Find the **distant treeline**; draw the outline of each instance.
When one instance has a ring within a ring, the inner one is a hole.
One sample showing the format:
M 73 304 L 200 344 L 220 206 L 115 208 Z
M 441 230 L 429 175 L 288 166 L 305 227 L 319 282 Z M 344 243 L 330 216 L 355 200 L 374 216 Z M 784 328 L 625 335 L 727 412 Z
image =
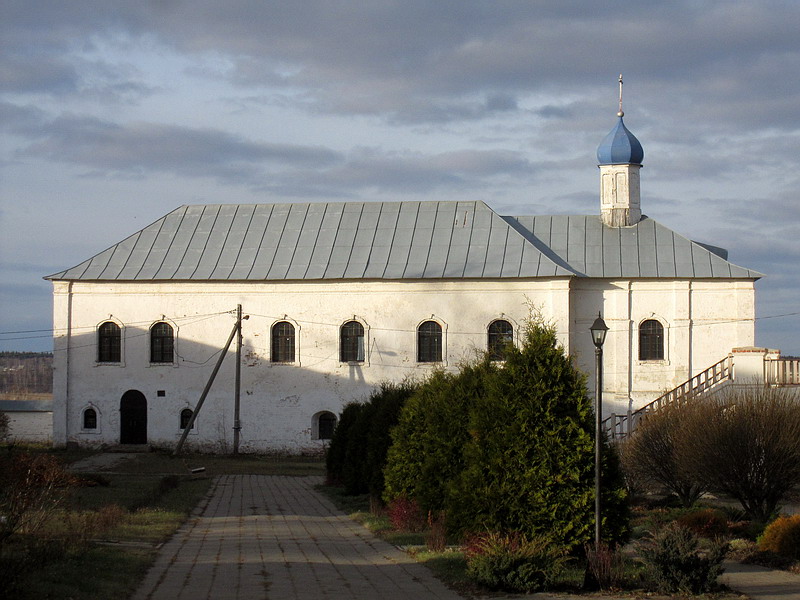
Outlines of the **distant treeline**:
M 52 353 L 21 352 L 0 352 L 0 393 L 52 393 L 52 367 L 53 357 Z

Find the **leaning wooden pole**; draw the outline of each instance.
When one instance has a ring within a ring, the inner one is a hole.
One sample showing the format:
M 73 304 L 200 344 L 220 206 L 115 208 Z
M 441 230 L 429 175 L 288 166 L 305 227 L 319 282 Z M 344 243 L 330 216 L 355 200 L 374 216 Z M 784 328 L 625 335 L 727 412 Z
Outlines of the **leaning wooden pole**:
M 180 439 L 172 455 L 177 456 L 180 452 L 203 404 L 218 372 L 235 335 L 241 326 L 241 321 L 237 319 L 237 321 L 233 328 L 207 383 L 195 408 L 189 421 L 184 429 Z

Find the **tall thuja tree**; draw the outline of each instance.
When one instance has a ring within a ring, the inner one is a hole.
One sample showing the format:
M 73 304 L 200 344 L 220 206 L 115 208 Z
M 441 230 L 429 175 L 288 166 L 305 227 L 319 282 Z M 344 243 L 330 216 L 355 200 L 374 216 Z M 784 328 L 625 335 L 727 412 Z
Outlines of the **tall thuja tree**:
M 463 470 L 463 451 L 469 438 L 467 423 L 471 408 L 486 389 L 486 380 L 498 369 L 486 356 L 476 362 L 462 365 L 458 373 L 434 372 L 407 401 L 400 415 L 399 423 L 392 432 L 393 443 L 389 449 L 385 475 L 384 501 L 389 502 L 401 496 L 416 500 L 424 512 L 431 511 L 437 512 L 446 508 L 446 486 Z
M 387 460 L 387 454 L 392 443 L 391 432 L 398 422 L 402 408 L 418 386 L 408 380 L 398 384 L 392 383 L 384 383 L 370 396 L 369 405 L 373 408 L 369 413 L 369 419 L 366 446 L 361 449 L 365 460 L 365 468 L 366 482 L 369 493 L 376 498 L 380 499 L 384 490 L 384 470 Z
M 509 349 L 504 366 L 485 380 L 485 393 L 479 396 L 468 413 L 468 439 L 463 451 L 463 469 L 447 486 L 448 525 L 460 532 L 495 530 L 520 532 L 529 535 L 544 535 L 563 547 L 572 550 L 591 540 L 594 521 L 594 420 L 591 400 L 587 395 L 585 378 L 558 344 L 554 328 L 532 318 L 525 331 L 522 347 Z M 626 501 L 623 483 L 613 452 L 606 445 L 603 460 L 607 474 L 603 481 L 604 539 L 613 542 L 623 541 L 627 533 Z

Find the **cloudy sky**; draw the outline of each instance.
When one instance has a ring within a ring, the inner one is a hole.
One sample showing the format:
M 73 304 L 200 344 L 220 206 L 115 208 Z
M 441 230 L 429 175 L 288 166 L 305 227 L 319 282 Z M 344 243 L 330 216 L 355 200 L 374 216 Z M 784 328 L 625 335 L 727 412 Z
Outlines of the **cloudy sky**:
M 767 274 L 757 285 L 757 343 L 800 356 L 800 5 L 794 0 L 620 2 L 464 0 L 317 0 L 69 1 L 3 0 L 0 10 L 1 34 L 0 167 L 0 350 L 50 350 L 51 286 L 41 277 L 76 264 L 183 204 L 347 200 L 483 200 L 502 214 L 596 214 L 599 210 L 596 147 L 615 122 L 619 73 L 623 73 L 625 122 L 643 143 L 642 204 L 644 213 L 690 238 L 729 249 L 731 261 Z

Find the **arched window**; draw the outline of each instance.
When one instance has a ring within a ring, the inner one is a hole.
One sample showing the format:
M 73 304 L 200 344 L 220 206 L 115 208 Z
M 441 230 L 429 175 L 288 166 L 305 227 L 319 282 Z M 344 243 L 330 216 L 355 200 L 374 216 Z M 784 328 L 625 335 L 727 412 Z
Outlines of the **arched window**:
M 365 359 L 365 353 L 364 342 L 365 338 L 363 325 L 357 321 L 350 321 L 341 326 L 340 332 L 340 358 L 341 362 L 363 362 Z
M 435 321 L 426 321 L 419 325 L 417 333 L 417 362 L 442 362 L 442 329 L 440 324 Z
M 639 329 L 639 360 L 645 361 L 652 360 L 664 360 L 664 332 L 662 324 L 657 320 L 651 319 L 641 323 Z
M 191 419 L 193 414 L 192 410 L 188 408 L 184 408 L 180 413 L 180 428 L 181 430 L 185 429 L 188 425 Z M 194 429 L 194 423 L 192 423 L 192 429 Z
M 150 334 L 150 363 L 172 363 L 174 360 L 174 334 L 173 329 L 167 322 L 159 322 L 151 327 Z
M 513 343 L 513 327 L 507 320 L 495 320 L 488 326 L 488 340 L 487 349 L 491 360 L 496 361 L 502 361 L 506 359 L 508 347 Z
M 97 358 L 98 362 L 106 362 L 117 363 L 121 362 L 121 329 L 117 324 L 111 321 L 108 321 L 101 324 L 98 330 L 98 353 Z
M 91 408 L 87 408 L 83 413 L 83 429 L 97 429 L 97 413 L 95 409 Z
M 295 329 L 293 325 L 286 321 L 282 321 L 273 325 L 272 330 L 271 339 L 272 343 L 271 348 L 271 361 L 281 363 L 290 363 L 295 361 Z
M 327 411 L 319 414 L 317 418 L 317 428 L 318 434 L 317 439 L 324 440 L 332 439 L 337 420 L 336 416 L 332 413 Z

